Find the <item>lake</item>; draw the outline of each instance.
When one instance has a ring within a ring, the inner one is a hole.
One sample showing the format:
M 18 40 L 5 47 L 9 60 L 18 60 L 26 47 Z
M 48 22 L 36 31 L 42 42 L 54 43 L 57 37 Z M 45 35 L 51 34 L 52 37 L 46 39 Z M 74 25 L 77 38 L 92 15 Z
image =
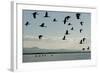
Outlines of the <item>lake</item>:
M 49 61 L 55 61 L 68 60 L 82 60 L 91 59 L 91 52 L 67 52 L 61 53 L 63 52 L 53 53 L 55 52 L 52 53 L 48 52 L 50 53 L 46 52 L 48 53 L 32 53 L 28 54 L 30 53 L 27 54 L 23 54 L 23 61 L 24 63 L 31 62 L 36 62 Z

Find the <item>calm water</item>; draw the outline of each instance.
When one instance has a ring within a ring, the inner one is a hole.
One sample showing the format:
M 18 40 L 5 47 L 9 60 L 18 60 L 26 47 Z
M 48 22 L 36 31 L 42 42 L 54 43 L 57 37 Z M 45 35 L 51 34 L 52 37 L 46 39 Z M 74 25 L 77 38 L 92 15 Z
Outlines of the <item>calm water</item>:
M 48 61 L 54 61 L 67 60 L 78 60 L 91 59 L 91 53 L 89 52 L 84 53 L 86 52 L 82 53 L 71 53 L 57 54 L 31 54 L 25 55 L 24 53 L 23 58 L 23 62 L 35 62 Z

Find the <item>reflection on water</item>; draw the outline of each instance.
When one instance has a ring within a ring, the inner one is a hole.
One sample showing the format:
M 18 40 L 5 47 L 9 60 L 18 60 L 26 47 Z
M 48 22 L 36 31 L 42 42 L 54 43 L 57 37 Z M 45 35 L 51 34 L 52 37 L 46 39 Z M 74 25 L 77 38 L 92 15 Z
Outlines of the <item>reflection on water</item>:
M 89 52 L 84 53 L 86 52 L 82 53 L 78 53 L 80 52 L 76 53 L 71 53 L 57 54 L 27 54 L 25 55 L 24 53 L 23 58 L 23 62 L 35 62 L 48 61 L 54 61 L 67 60 L 80 60 L 91 59 L 91 53 Z

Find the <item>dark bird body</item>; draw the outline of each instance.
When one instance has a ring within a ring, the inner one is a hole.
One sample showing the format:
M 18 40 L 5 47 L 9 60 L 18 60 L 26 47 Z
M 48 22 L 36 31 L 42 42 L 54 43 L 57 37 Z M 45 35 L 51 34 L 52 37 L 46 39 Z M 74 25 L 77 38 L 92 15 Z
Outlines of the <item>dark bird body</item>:
M 27 27 L 29 24 L 28 20 L 25 24 Z
M 70 16 L 68 16 L 64 18 L 64 23 L 65 25 L 68 19 L 69 21 Z
M 80 29 L 80 33 L 84 30 Z
M 87 50 L 89 50 L 91 48 L 88 46 Z
M 68 31 L 67 29 L 65 34 L 68 35 L 69 34 Z
M 83 44 L 82 40 L 80 40 L 80 44 Z
M 77 19 L 80 19 L 80 13 L 77 13 L 76 16 Z
M 74 30 L 73 26 L 71 29 L 72 30 Z
M 57 21 L 55 17 L 53 20 L 53 22 L 56 22 Z
M 85 22 L 80 22 L 81 26 L 83 26 L 83 23 Z
M 69 26 L 73 24 L 69 23 L 68 23 Z
M 39 40 L 42 39 L 43 35 L 40 35 L 38 36 Z
M 34 19 L 36 19 L 36 15 L 38 15 L 37 12 L 33 12 L 35 13 L 32 13 Z
M 47 10 L 44 17 L 49 17 L 48 14 Z
M 65 35 L 62 39 L 63 40 L 67 39 L 66 38 Z
M 82 50 L 85 50 L 85 48 L 82 48 Z
M 66 24 L 67 20 L 65 18 L 64 20 L 64 24 Z
M 45 23 L 43 23 L 39 26 L 42 27 L 48 27 L 44 25 L 46 24 Z
M 83 38 L 83 43 L 86 39 L 87 38 Z
M 69 20 L 69 18 L 72 16 L 69 16 L 65 17 L 67 20 Z

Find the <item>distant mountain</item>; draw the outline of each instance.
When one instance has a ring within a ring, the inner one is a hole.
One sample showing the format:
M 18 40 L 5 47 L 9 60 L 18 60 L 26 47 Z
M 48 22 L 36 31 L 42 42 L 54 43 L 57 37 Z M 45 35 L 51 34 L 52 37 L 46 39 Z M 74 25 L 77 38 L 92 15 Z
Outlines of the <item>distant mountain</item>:
M 37 47 L 32 47 L 34 48 L 30 48 L 33 49 L 41 49 Z
M 23 53 L 32 53 L 45 52 L 69 52 L 76 51 L 74 50 L 70 49 L 72 50 L 64 49 L 46 49 L 35 47 L 31 48 L 23 48 Z

